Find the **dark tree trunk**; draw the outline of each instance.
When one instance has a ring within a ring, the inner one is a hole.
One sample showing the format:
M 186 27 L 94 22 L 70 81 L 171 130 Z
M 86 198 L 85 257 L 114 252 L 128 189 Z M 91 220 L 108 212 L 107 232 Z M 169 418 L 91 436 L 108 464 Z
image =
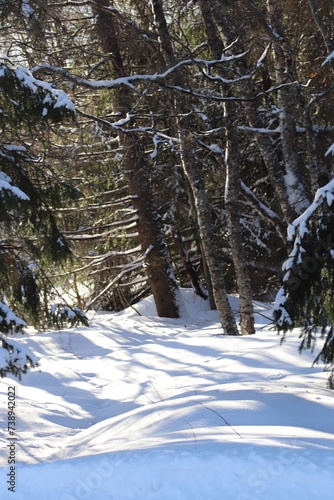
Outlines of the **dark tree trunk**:
M 292 67 L 291 50 L 284 36 L 283 15 L 283 6 L 281 0 L 268 0 L 269 23 L 279 36 L 273 41 L 274 64 L 276 77 L 276 82 L 279 87 L 278 96 L 280 111 L 280 126 L 281 144 L 285 167 L 285 179 L 289 201 L 299 216 L 310 204 L 306 192 L 298 158 L 297 135 L 296 131 L 298 96 L 296 87 L 293 83 L 296 79 Z
M 226 176 L 225 203 L 233 263 L 235 272 L 239 296 L 241 333 L 244 335 L 255 333 L 251 283 L 244 254 L 240 222 L 239 203 L 240 182 L 239 173 L 239 151 L 238 136 L 233 117 L 237 115 L 237 110 L 235 104 L 231 101 L 225 102 L 225 114 L 224 118 L 226 151 Z M 210 48 L 214 58 L 219 59 L 221 55 L 222 49 L 221 45 L 208 3 L 204 0 L 200 0 L 200 5 Z
M 215 240 L 213 229 L 211 213 L 211 206 L 207 194 L 204 180 L 200 166 L 193 152 L 194 141 L 192 135 L 189 130 L 187 115 L 189 111 L 186 100 L 182 98 L 175 101 L 175 109 L 182 118 L 177 118 L 177 123 L 181 149 L 181 160 L 184 172 L 190 184 L 194 200 L 199 229 L 204 255 L 210 274 L 213 294 L 221 322 L 225 333 L 231 335 L 237 335 L 239 334 L 232 309 L 231 309 L 227 295 L 223 270 Z M 162 0 L 152 0 L 152 4 L 156 27 L 159 36 L 159 40 L 162 50 L 165 55 L 167 65 L 174 65 L 176 61 L 172 42 L 166 21 L 162 3 Z M 174 85 L 183 86 L 182 73 L 178 72 L 174 74 Z
M 145 257 L 145 263 L 147 270 L 148 281 L 154 298 L 158 315 L 165 317 L 179 317 L 179 291 L 174 276 L 172 267 L 159 222 L 157 211 L 155 206 L 147 173 L 147 162 L 140 139 L 135 132 L 128 132 L 120 130 L 118 134 L 119 142 L 122 153 L 123 168 L 128 181 L 129 191 L 132 198 L 133 206 L 138 216 L 137 224 L 140 244 Z M 93 8 L 96 18 L 96 32 L 104 52 L 110 54 L 117 76 L 124 76 L 123 58 L 119 48 L 113 20 L 113 14 L 103 7 L 110 4 L 104 0 L 96 0 L 97 6 Z M 121 118 L 125 118 L 131 110 L 131 96 L 128 88 L 124 85 L 117 88 L 114 94 L 113 105 L 115 113 Z M 131 122 L 127 125 L 131 127 Z

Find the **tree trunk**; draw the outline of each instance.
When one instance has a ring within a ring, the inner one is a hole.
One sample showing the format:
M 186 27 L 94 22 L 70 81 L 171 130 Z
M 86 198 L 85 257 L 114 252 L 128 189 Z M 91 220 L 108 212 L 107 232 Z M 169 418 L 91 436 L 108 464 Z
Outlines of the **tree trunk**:
M 184 118 L 177 118 L 177 122 L 181 151 L 181 161 L 185 175 L 189 181 L 194 198 L 198 223 L 204 254 L 211 278 L 213 294 L 224 332 L 229 335 L 237 335 L 239 334 L 232 309 L 231 309 L 227 295 L 223 270 L 221 262 L 218 255 L 218 250 L 215 241 L 212 223 L 211 212 L 211 206 L 207 194 L 201 168 L 193 152 L 193 139 L 189 130 L 187 116 L 189 110 L 186 101 L 183 97 L 175 102 L 175 110 Z M 162 0 L 153 0 L 151 1 L 160 43 L 162 50 L 166 56 L 166 63 L 170 65 L 174 65 L 176 60 L 170 35 L 167 25 L 162 4 Z M 183 80 L 181 72 L 174 73 L 174 83 L 179 86 L 183 86 Z
M 271 137 L 261 134 L 257 134 L 256 138 L 263 160 L 265 164 L 272 184 L 275 190 L 286 222 L 291 222 L 298 216 L 294 206 L 291 205 L 282 167 L 272 143 Z M 225 46 L 231 46 L 230 53 L 244 52 L 244 48 L 240 42 L 234 43 L 238 38 L 238 34 L 233 31 L 233 22 L 227 16 L 222 8 L 220 0 L 208 0 L 212 7 L 213 18 L 217 25 Z M 254 99 L 255 92 L 253 80 L 249 79 L 244 82 L 241 81 L 236 89 L 237 94 L 244 99 L 241 103 L 250 127 L 255 128 L 266 128 L 261 116 L 258 111 L 258 104 Z M 244 57 L 235 62 L 240 74 L 248 75 L 249 69 Z M 264 23 L 266 21 L 261 19 Z
M 230 102 L 225 102 L 225 109 L 226 145 L 226 170 L 225 205 L 227 213 L 228 229 L 229 228 L 232 257 L 236 277 L 239 296 L 240 318 L 241 335 L 255 334 L 254 323 L 254 317 L 252 291 L 249 275 L 243 249 L 240 221 L 239 202 L 238 203 L 240 191 L 239 186 L 240 181 L 239 172 L 239 158 L 238 135 L 232 118 L 236 113 L 235 106 Z
M 226 175 L 225 206 L 227 213 L 227 217 L 233 264 L 236 277 L 238 291 L 239 295 L 240 317 L 241 335 L 255 334 L 251 283 L 244 254 L 240 223 L 239 202 L 239 155 L 238 134 L 232 117 L 237 115 L 236 107 L 232 101 L 227 101 L 224 106 L 225 110 L 224 122 L 225 128 L 226 154 Z M 200 5 L 205 26 L 210 49 L 215 59 L 219 59 L 221 56 L 222 49 L 208 4 L 205 0 L 200 0 Z
M 205 258 L 210 274 L 214 299 L 224 331 L 227 335 L 239 335 L 233 312 L 228 300 L 222 264 L 218 254 L 218 249 L 215 240 L 211 214 L 211 206 L 207 194 L 203 177 L 200 169 L 192 152 L 192 134 L 182 129 L 180 132 L 182 152 L 182 163 L 194 196 L 200 235 L 202 243 Z
M 192 263 L 189 255 L 183 243 L 181 236 L 175 228 L 172 228 L 172 236 L 176 247 L 178 251 L 182 261 L 184 268 L 188 275 L 194 291 L 198 295 L 205 300 L 208 299 L 208 295 L 201 285 L 196 271 Z
M 290 205 L 294 206 L 295 210 L 299 216 L 310 204 L 307 196 L 299 163 L 297 142 L 296 123 L 297 90 L 294 84 L 295 76 L 292 69 L 291 50 L 287 42 L 284 37 L 284 30 L 282 18 L 282 5 L 281 0 L 268 0 L 269 23 L 279 36 L 273 41 L 274 63 L 277 85 L 281 87 L 278 91 L 278 98 L 280 110 L 280 126 L 281 144 L 284 160 L 286 174 L 285 179 Z
M 119 142 L 122 153 L 123 168 L 128 181 L 130 195 L 132 196 L 133 207 L 137 212 L 138 217 L 137 224 L 140 244 L 145 257 L 145 263 L 147 270 L 148 281 L 154 298 L 158 315 L 165 317 L 179 317 L 179 293 L 168 253 L 162 233 L 148 178 L 147 167 L 147 162 L 140 139 L 134 132 L 127 132 L 119 130 L 118 134 Z M 110 4 L 104 0 L 96 0 L 97 6 L 93 8 L 96 18 L 96 32 L 104 51 L 111 55 L 112 60 L 117 76 L 124 76 L 123 58 L 119 48 L 113 20 L 113 14 L 102 7 Z M 113 105 L 115 113 L 121 118 L 125 118 L 131 110 L 131 100 L 130 93 L 127 87 L 124 85 L 117 88 L 114 94 Z

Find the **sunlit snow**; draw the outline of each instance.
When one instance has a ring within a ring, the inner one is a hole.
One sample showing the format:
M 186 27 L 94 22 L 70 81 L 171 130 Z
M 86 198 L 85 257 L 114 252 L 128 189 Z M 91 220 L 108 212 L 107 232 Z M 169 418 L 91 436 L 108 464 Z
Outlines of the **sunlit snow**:
M 1 381 L 0 422 L 6 422 L 7 387 L 15 385 L 18 394 L 16 407 L 18 442 L 17 487 L 14 495 L 6 489 L 7 429 L 1 424 L 2 443 L 0 472 L 1 500 L 98 500 L 293 500 L 333 499 L 334 486 L 334 393 L 326 388 L 327 375 L 321 366 L 311 366 L 316 353 L 298 354 L 298 331 L 288 334 L 287 341 L 281 346 L 279 337 L 270 325 L 272 305 L 255 302 L 257 334 L 252 336 L 222 337 L 217 313 L 209 309 L 208 302 L 196 297 L 191 290 L 182 290 L 184 316 L 180 319 L 157 318 L 151 297 L 120 313 L 91 313 L 91 326 L 61 332 L 29 333 L 16 339 L 40 357 L 40 368 L 32 370 L 21 382 L 7 378 Z M 231 296 L 231 307 L 237 312 L 238 300 Z

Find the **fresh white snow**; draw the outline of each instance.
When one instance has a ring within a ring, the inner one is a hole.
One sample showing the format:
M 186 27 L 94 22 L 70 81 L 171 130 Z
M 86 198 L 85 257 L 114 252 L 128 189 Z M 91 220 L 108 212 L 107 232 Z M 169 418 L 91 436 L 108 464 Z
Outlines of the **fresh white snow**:
M 273 306 L 255 302 L 257 335 L 234 337 L 222 336 L 217 313 L 209 310 L 209 305 L 190 290 L 182 290 L 184 316 L 180 319 L 157 318 L 151 297 L 120 313 L 91 313 L 91 326 L 58 332 L 16 334 L 15 339 L 40 357 L 40 367 L 23 376 L 22 382 L 9 378 L 1 380 L 0 415 L 1 427 L 0 498 L 19 500 L 253 500 L 332 499 L 334 487 L 334 393 L 326 387 L 327 375 L 321 366 L 311 366 L 316 353 L 298 353 L 298 330 L 289 334 L 281 347 L 280 338 L 268 323 Z M 16 387 L 17 442 L 16 493 L 7 490 L 8 469 L 7 386 Z M 237 311 L 239 301 L 231 296 L 232 308 Z
M 9 176 L 4 173 L 4 172 L 0 171 L 0 196 L 4 195 L 3 194 L 2 192 L 3 190 L 11 192 L 11 194 L 23 200 L 29 200 L 29 197 L 21 190 L 15 186 L 11 185 L 12 180 Z

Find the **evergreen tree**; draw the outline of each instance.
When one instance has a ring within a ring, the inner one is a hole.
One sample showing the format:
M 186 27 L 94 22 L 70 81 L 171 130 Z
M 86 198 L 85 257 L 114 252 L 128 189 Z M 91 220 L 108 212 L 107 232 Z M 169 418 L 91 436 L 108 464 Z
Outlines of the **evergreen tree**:
M 77 191 L 73 190 L 69 184 L 55 175 L 51 168 L 35 155 L 31 142 L 32 137 L 36 138 L 38 131 L 49 123 L 59 122 L 65 118 L 74 118 L 74 107 L 67 95 L 48 83 L 37 79 L 24 67 L 15 68 L 8 59 L 4 58 L 0 65 L 0 127 L 1 133 L 0 156 L 0 266 L 1 273 L 0 286 L 1 297 L 0 308 L 0 326 L 2 334 L 8 334 L 21 330 L 28 321 L 39 327 L 50 313 L 46 309 L 46 303 L 40 299 L 42 293 L 46 295 L 51 285 L 46 278 L 45 267 L 51 262 L 60 262 L 71 255 L 71 250 L 58 227 L 54 212 L 54 208 L 62 198 L 77 195 Z M 35 365 L 35 358 L 21 347 L 1 336 L 2 343 L 0 369 L 0 375 L 5 375 L 8 371 L 16 375 L 26 371 L 28 367 Z M 85 317 L 75 311 L 68 317 L 73 323 L 73 314 L 76 319 L 86 321 Z
M 50 135 L 49 157 L 56 172 L 65 171 L 84 192 L 79 201 L 60 208 L 61 226 L 82 261 L 74 270 L 70 264 L 63 272 L 64 281 L 73 272 L 74 279 L 93 282 L 90 302 L 93 306 L 118 310 L 150 293 L 146 275 L 148 261 L 155 257 L 149 244 L 139 242 L 139 214 L 137 193 L 138 175 L 144 173 L 150 193 L 149 206 L 155 206 L 158 228 L 168 249 L 165 260 L 183 286 L 185 273 L 180 270 L 179 250 L 171 237 L 176 229 L 198 275 L 200 284 L 207 283 L 210 292 L 210 272 L 224 277 L 216 289 L 224 291 L 220 309 L 227 310 L 226 293 L 238 293 L 250 306 L 252 298 L 271 299 L 270 291 L 277 288 L 279 266 L 287 256 L 286 226 L 300 214 L 317 189 L 327 183 L 333 170 L 333 158 L 324 154 L 332 140 L 332 51 L 330 37 L 332 7 L 329 0 L 291 0 L 286 4 L 269 0 L 231 2 L 212 0 L 181 3 L 174 0 L 145 2 L 103 0 L 93 3 L 14 0 L 0 9 L 11 21 L 4 25 L 7 52 L 33 69 L 34 75 L 63 86 L 76 103 L 80 128 L 72 126 L 61 136 Z M 113 29 L 97 29 L 97 17 L 112 19 Z M 246 320 L 252 309 L 241 305 Z M 250 278 L 249 292 L 243 284 L 248 273 Z M 159 20 L 159 10 L 165 12 L 165 24 Z M 224 112 L 226 98 L 230 111 Z M 135 160 L 140 168 L 133 168 Z
M 288 229 L 289 239 L 293 241 L 293 248 L 288 258 L 283 265 L 283 284 L 277 295 L 274 310 L 274 318 L 276 326 L 279 331 L 285 332 L 296 327 L 302 327 L 302 341 L 299 349 L 313 348 L 318 337 L 325 338 L 325 342 L 315 361 L 324 361 L 326 370 L 331 371 L 329 382 L 330 387 L 334 388 L 334 354 L 334 214 L 333 210 L 334 190 L 334 179 L 332 181 L 317 191 L 314 201 L 310 206 Z

